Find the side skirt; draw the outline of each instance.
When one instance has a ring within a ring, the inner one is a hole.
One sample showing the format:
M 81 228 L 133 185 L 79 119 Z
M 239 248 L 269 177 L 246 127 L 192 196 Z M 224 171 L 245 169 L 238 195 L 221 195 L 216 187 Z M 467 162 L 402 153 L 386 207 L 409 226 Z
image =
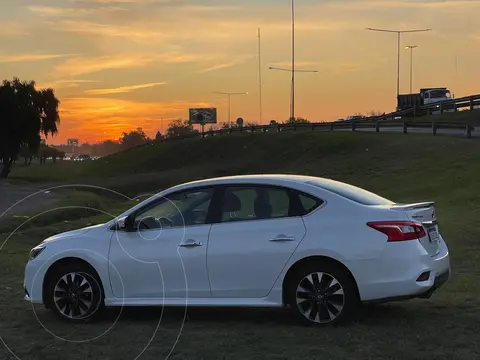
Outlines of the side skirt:
M 136 306 L 162 306 L 183 307 L 187 306 L 198 307 L 259 307 L 280 308 L 285 306 L 281 303 L 277 303 L 267 299 L 267 298 L 254 299 L 248 298 L 174 298 L 158 299 L 154 298 L 140 299 L 120 299 L 114 298 L 112 299 L 105 299 L 105 304 L 107 307 Z

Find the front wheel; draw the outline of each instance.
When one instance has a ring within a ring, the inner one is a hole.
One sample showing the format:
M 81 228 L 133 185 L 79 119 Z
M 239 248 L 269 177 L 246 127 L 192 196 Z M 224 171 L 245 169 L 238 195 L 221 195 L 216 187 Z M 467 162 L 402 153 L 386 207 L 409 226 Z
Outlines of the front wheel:
M 310 264 L 303 267 L 298 271 L 293 276 L 288 287 L 288 295 L 289 303 L 297 317 L 306 325 L 331 325 L 340 323 L 350 319 L 359 302 L 357 289 L 354 281 L 348 272 L 341 267 L 335 264 L 326 263 L 324 264 Z
M 72 322 L 85 322 L 93 318 L 103 306 L 103 292 L 98 277 L 93 273 L 91 269 L 81 265 L 74 265 L 58 268 L 49 280 L 46 290 L 46 300 L 50 309 L 62 320 Z

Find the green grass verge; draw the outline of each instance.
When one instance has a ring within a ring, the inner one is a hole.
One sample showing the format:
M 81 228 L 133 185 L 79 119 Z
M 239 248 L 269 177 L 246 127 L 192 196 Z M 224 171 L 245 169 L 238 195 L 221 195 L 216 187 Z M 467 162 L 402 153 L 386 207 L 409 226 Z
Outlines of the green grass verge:
M 14 168 L 13 175 L 16 179 L 100 184 L 135 194 L 147 192 L 181 182 L 205 177 L 249 173 L 298 173 L 330 177 L 364 187 L 400 202 L 435 200 L 441 230 L 451 250 L 453 273 L 452 281 L 430 299 L 363 307 L 354 323 L 347 326 L 320 330 L 298 326 L 284 311 L 189 309 L 186 324 L 182 327 L 183 309 L 165 310 L 161 324 L 156 332 L 161 310 L 126 310 L 112 329 L 100 337 L 113 323 L 118 313 L 113 311 L 101 322 L 84 326 L 72 326 L 59 323 L 50 313 L 39 307 L 36 314 L 46 328 L 56 335 L 76 342 L 61 341 L 43 329 L 30 306 L 21 302 L 23 268 L 29 249 L 51 234 L 104 221 L 100 216 L 76 218 L 70 215 L 50 218 L 11 237 L 0 253 L 1 274 L 0 303 L 0 336 L 19 359 L 39 359 L 58 358 L 66 354 L 72 359 L 98 358 L 133 359 L 145 349 L 142 359 L 166 358 L 181 333 L 170 359 L 296 359 L 300 357 L 334 359 L 474 359 L 479 357 L 478 335 L 480 328 L 480 267 L 480 231 L 478 227 L 480 196 L 478 181 L 480 177 L 480 141 L 445 136 L 433 137 L 420 135 L 368 134 L 299 132 L 279 134 L 252 134 L 173 142 L 136 150 L 95 162 L 54 164 L 25 171 L 20 167 Z M 104 209 L 128 205 L 97 193 L 88 194 L 82 192 L 79 197 Z M 14 359 L 7 350 L 3 350 L 2 359 Z M 78 343 L 98 336 L 95 340 Z M 1 234 L 0 241 L 9 235 Z
M 459 111 L 455 113 L 448 113 L 425 116 L 413 118 L 408 118 L 409 121 L 418 122 L 432 122 L 434 121 L 439 124 L 444 123 L 456 123 L 476 125 L 480 125 L 480 109 L 477 109 L 473 111 Z

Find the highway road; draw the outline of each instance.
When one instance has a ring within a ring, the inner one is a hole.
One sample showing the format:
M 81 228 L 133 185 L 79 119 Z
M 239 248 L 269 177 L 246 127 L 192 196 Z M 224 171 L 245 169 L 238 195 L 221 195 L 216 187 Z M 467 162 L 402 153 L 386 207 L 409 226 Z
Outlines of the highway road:
M 449 135 L 464 136 L 466 137 L 466 130 L 456 129 L 437 129 L 437 134 L 440 135 L 445 134 Z M 432 129 L 428 128 L 409 128 L 406 130 L 410 133 L 432 135 Z M 380 132 L 397 133 L 403 133 L 403 127 L 391 127 L 387 128 L 380 128 Z M 356 131 L 361 132 L 375 132 L 375 128 L 357 128 Z M 472 131 L 472 137 L 476 138 L 480 138 L 480 128 L 475 131 Z M 337 129 L 334 131 L 353 131 L 350 129 Z

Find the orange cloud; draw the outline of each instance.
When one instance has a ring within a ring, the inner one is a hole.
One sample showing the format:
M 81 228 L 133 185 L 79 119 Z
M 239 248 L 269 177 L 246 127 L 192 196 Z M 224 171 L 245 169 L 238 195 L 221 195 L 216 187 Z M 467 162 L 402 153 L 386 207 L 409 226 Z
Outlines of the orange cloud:
M 297 61 L 296 59 L 295 64 L 295 68 L 309 67 L 313 67 L 318 66 L 323 64 L 322 62 L 316 61 Z M 285 62 L 280 62 L 272 63 L 272 66 L 279 67 L 291 68 L 291 61 L 283 61 Z
M 95 83 L 100 82 L 96 80 L 85 80 L 67 79 L 63 79 L 65 80 L 60 80 L 49 82 L 41 83 L 37 83 L 37 88 L 52 88 L 56 90 L 66 88 L 72 88 L 79 87 L 81 83 L 82 84 Z
M 152 63 L 163 63 L 168 64 L 209 62 L 217 59 L 221 59 L 227 56 L 211 53 L 190 53 L 171 52 L 160 54 L 120 54 L 113 56 L 108 56 L 85 58 L 76 57 L 68 60 L 63 63 L 56 66 L 56 72 L 59 77 L 68 76 L 75 76 L 98 72 L 111 69 L 122 69 L 143 67 Z M 241 57 L 240 60 L 244 62 L 247 57 Z M 210 71 L 214 69 L 208 69 L 205 71 Z M 218 68 L 227 67 L 228 66 L 222 66 Z
M 119 25 L 111 24 L 105 24 L 88 21 L 82 21 L 66 20 L 56 24 L 56 28 L 63 31 L 82 34 L 106 37 L 118 37 L 142 42 L 163 41 L 170 37 L 167 32 L 153 29 L 152 27 L 146 26 Z
M 158 82 L 154 83 L 150 83 L 128 86 L 124 86 L 116 88 L 106 89 L 99 89 L 89 90 L 85 91 L 86 94 L 97 95 L 115 94 L 132 92 L 133 91 L 140 89 L 148 88 L 166 84 L 166 82 Z
M 119 69 L 141 67 L 154 61 L 154 58 L 150 56 L 134 55 L 119 55 L 115 56 L 105 56 L 97 58 L 76 58 L 70 59 L 56 67 L 56 71 L 59 76 L 74 76 L 98 72 L 103 70 L 112 69 Z
M 37 61 L 54 59 L 67 57 L 72 56 L 74 55 L 70 54 L 21 54 L 19 55 L 13 55 L 1 56 L 0 54 L 0 63 L 21 62 L 32 62 Z
M 16 35 L 27 35 L 28 33 L 24 25 L 17 22 L 11 21 L 2 21 L 2 31 L 0 32 L 0 36 L 11 35 L 15 36 Z
M 120 7 L 116 7 L 110 6 L 111 7 L 91 8 L 66 8 L 62 7 L 40 6 L 29 6 L 28 10 L 38 15 L 47 17 L 48 16 L 52 17 L 57 16 L 72 16 L 79 17 L 93 13 L 97 13 L 100 11 L 123 11 L 127 10 Z
M 169 0 L 74 0 L 74 2 L 79 3 L 98 3 L 102 4 L 115 3 L 119 3 L 130 4 L 128 3 L 137 4 L 160 3 L 165 3 L 171 1 Z
M 244 56 L 234 60 L 215 65 L 212 66 L 207 68 L 196 71 L 196 73 L 204 73 L 216 70 L 232 67 L 237 65 L 242 64 L 251 59 L 255 57 L 255 55 L 247 55 L 249 56 Z
M 175 101 L 171 102 L 143 102 L 106 98 L 91 98 L 73 97 L 62 100 L 60 111 L 61 120 L 60 133 L 52 142 L 57 143 L 65 142 L 67 138 L 72 137 L 79 138 L 83 141 L 93 142 L 105 140 L 104 132 L 111 139 L 118 139 L 122 133 L 141 127 L 152 137 L 159 130 L 164 133 L 171 119 L 177 118 L 180 113 L 184 119 L 188 118 L 188 107 L 209 107 L 213 104 L 202 102 Z
M 178 10 L 188 12 L 192 12 L 196 13 L 201 12 L 210 12 L 227 11 L 231 11 L 238 10 L 241 8 L 237 6 L 219 6 L 197 5 L 188 5 L 186 6 L 182 6 L 178 8 Z

